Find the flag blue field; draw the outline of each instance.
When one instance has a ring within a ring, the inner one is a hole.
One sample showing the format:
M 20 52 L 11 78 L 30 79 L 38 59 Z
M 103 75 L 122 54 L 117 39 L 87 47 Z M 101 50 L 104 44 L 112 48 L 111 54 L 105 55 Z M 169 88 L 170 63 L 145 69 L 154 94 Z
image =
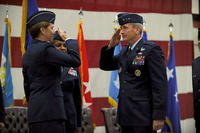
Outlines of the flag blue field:
M 167 111 L 165 123 L 163 130 L 162 128 L 162 133 L 181 133 L 180 120 L 179 102 L 178 98 L 177 83 L 176 75 L 175 62 L 174 47 L 174 43 L 172 33 L 170 33 L 170 39 L 169 46 L 170 44 L 169 50 L 171 50 L 167 53 L 169 53 L 168 60 L 167 68 L 168 86 L 168 92 L 167 107 Z
M 148 39 L 147 35 L 147 31 L 145 29 L 143 32 L 143 39 L 145 43 Z
M 29 17 L 36 12 L 38 12 L 38 8 L 37 4 L 35 0 L 23 0 L 22 5 L 22 23 L 21 38 L 21 47 L 22 55 L 23 55 L 25 51 L 29 46 L 31 41 L 31 37 L 26 26 L 27 20 L 28 16 Z
M 12 105 L 13 103 L 13 87 L 11 71 L 10 66 L 10 50 L 11 34 L 11 25 L 10 21 L 7 16 L 5 19 L 6 24 L 5 29 L 5 31 L 3 44 L 2 55 L 1 62 L 0 75 L 2 91 L 3 93 L 4 107 L 8 107 Z
M 115 107 L 116 107 L 118 103 L 118 99 L 117 96 L 118 98 L 119 88 L 119 81 L 118 70 L 114 70 L 116 71 L 112 71 L 111 74 L 110 82 L 109 91 L 109 95 L 108 100 L 111 105 Z M 122 48 L 121 43 L 120 43 L 115 47 L 114 54 L 114 55 L 118 55 L 120 52 Z

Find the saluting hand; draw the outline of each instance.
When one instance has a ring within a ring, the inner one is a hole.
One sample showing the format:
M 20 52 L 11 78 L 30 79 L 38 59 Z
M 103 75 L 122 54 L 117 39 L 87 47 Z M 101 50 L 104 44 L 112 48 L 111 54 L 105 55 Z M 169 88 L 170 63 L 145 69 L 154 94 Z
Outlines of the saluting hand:
M 158 130 L 162 128 L 163 128 L 164 124 L 164 120 L 153 120 L 153 130 Z
M 63 41 L 65 41 L 69 38 L 68 37 L 66 33 L 67 32 L 65 32 L 58 28 L 58 33 L 60 37 L 61 37 Z
M 117 29 L 113 36 L 112 37 L 108 46 L 108 48 L 111 48 L 117 45 L 120 41 L 121 37 L 120 33 L 120 29 Z

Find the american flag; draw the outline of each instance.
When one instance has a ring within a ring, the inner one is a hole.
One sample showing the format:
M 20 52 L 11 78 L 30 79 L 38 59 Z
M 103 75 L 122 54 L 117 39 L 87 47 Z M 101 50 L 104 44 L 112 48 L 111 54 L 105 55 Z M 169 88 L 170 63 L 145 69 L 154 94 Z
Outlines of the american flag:
M 100 110 L 103 107 L 111 107 L 108 102 L 110 77 L 111 72 L 106 72 L 99 69 L 99 62 L 100 48 L 108 44 L 113 32 L 113 20 L 115 19 L 115 15 L 120 12 L 128 12 L 137 13 L 143 16 L 146 22 L 146 29 L 148 29 L 148 41 L 154 41 L 160 45 L 167 59 L 168 30 L 168 26 L 169 22 L 173 22 L 174 26 L 174 33 L 176 40 L 174 40 L 177 76 L 177 83 L 179 90 L 178 94 L 180 106 L 181 123 L 182 131 L 183 133 L 194 132 L 193 108 L 192 103 L 192 85 L 191 64 L 194 55 L 193 38 L 193 34 L 192 5 L 198 5 L 198 2 L 194 0 L 180 0 L 164 1 L 150 0 L 146 1 L 136 0 L 91 0 L 87 1 L 81 0 L 61 0 L 57 1 L 53 0 L 36 0 L 40 11 L 45 8 L 56 13 L 55 27 L 60 27 L 61 29 L 65 29 L 70 38 L 77 39 L 78 32 L 77 25 L 79 18 L 78 13 L 80 8 L 82 7 L 84 13 L 83 24 L 85 45 L 88 58 L 88 62 L 92 100 L 95 117 L 95 121 L 97 128 L 94 130 L 104 133 L 104 123 L 102 114 Z M 22 0 L 0 0 L 0 13 L 5 14 L 8 3 L 9 17 L 12 22 L 12 46 L 11 53 L 13 68 L 11 69 L 13 81 L 15 103 L 19 105 L 21 104 L 21 100 L 24 95 L 23 88 L 23 78 L 21 72 L 21 55 L 20 44 L 21 28 L 22 6 Z M 0 41 L 3 42 L 4 31 L 0 29 Z M 4 29 L 4 22 L 0 21 L 1 29 Z M 0 16 L 0 20 L 4 20 L 4 15 Z

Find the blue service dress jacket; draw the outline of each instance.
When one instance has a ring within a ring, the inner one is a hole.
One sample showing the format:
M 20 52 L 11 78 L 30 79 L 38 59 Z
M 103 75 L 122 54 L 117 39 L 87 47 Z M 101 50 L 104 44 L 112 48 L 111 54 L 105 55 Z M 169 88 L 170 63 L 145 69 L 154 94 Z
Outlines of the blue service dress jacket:
M 118 70 L 119 76 L 120 88 L 118 98 L 119 98 L 117 114 L 117 119 L 120 125 L 125 126 L 148 126 L 152 124 L 152 120 L 164 120 L 166 112 L 167 87 L 167 83 L 166 68 L 163 53 L 159 46 L 154 43 L 144 43 L 142 39 L 136 44 L 134 49 L 130 51 L 129 46 L 125 46 L 122 50 L 119 55 L 113 57 L 114 48 L 108 49 L 107 45 L 101 49 L 100 62 L 100 68 L 103 70 Z
M 51 43 L 38 40 L 32 40 L 30 47 L 28 48 L 23 57 L 22 61 L 24 81 L 24 89 L 27 101 L 28 101 L 28 123 L 47 121 L 51 120 L 66 119 L 65 110 L 64 111 L 63 93 L 60 85 L 61 67 L 59 66 L 72 67 L 77 67 L 80 65 L 80 61 L 79 54 L 75 51 L 69 48 L 67 53 L 61 52 L 54 47 Z
M 61 86 L 64 96 L 64 102 L 65 110 L 67 117 L 67 124 L 72 128 L 81 127 L 82 106 L 82 100 L 80 78 L 79 68 L 77 67 L 62 67 L 61 82 Z M 77 40 L 72 39 L 68 39 L 65 44 L 67 48 L 68 47 L 69 47 L 74 50 L 78 52 L 79 52 L 78 44 Z
M 200 126 L 199 128 L 200 122 L 200 57 L 197 57 L 192 63 L 192 71 L 193 87 L 193 94 L 194 110 L 194 116 L 196 128 L 198 128 L 198 131 L 200 131 Z

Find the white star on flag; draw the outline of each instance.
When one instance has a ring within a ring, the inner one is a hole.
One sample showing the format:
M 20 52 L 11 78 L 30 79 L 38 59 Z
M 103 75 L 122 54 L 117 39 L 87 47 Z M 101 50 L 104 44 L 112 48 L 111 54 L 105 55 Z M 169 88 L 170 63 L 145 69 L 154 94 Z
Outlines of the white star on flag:
M 86 87 L 86 89 L 84 93 L 86 94 L 87 93 L 91 91 L 90 83 L 88 82 L 83 82 L 83 83 Z
M 178 96 L 177 91 L 174 96 L 176 100 L 177 104 L 178 102 Z
M 86 102 L 85 97 L 83 97 L 82 101 L 83 99 L 83 107 L 90 107 L 88 106 L 92 105 L 92 103 Z
M 115 81 L 114 79 L 114 83 L 115 87 L 119 89 L 119 77 L 118 75 Z
M 173 69 L 169 69 L 167 66 L 167 77 L 169 82 L 169 79 L 174 77 L 173 74 L 174 69 L 172 68 Z

